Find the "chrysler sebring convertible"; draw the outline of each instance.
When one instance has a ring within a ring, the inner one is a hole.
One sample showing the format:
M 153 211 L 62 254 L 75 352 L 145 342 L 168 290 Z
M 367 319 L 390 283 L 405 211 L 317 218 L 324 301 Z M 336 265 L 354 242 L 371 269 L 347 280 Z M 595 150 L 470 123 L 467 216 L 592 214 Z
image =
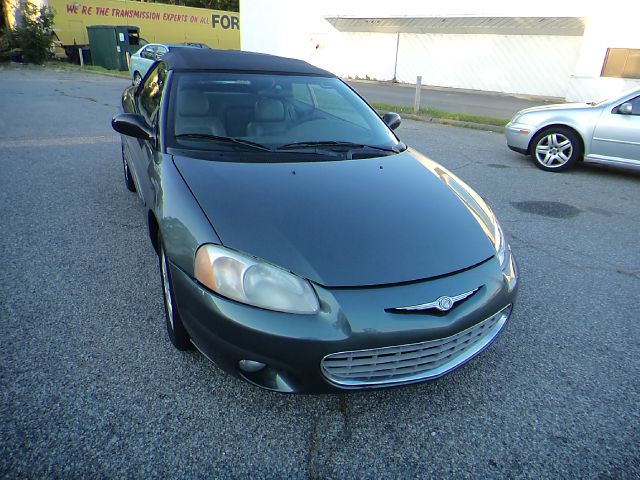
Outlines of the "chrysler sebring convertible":
M 402 143 L 394 132 L 401 118 L 392 112 L 381 117 L 339 77 L 301 61 L 249 52 L 180 49 L 155 62 L 141 83 L 124 90 L 122 104 L 124 112 L 113 117 L 112 127 L 122 135 L 122 155 L 125 185 L 142 199 L 151 242 L 158 255 L 168 337 L 179 351 L 194 347 L 226 371 L 262 388 L 283 392 L 334 392 L 402 385 L 435 379 L 461 366 L 486 348 L 502 330 L 511 315 L 517 288 L 517 268 L 501 226 L 482 198 L 448 170 Z

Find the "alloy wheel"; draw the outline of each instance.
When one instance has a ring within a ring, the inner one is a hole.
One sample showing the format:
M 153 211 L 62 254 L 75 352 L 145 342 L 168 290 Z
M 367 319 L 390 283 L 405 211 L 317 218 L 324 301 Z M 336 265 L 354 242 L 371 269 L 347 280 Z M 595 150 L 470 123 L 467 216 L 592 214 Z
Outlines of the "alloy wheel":
M 570 139 L 560 133 L 552 132 L 540 139 L 535 148 L 535 153 L 537 161 L 541 164 L 549 168 L 556 168 L 561 167 L 567 163 L 571 158 L 573 153 L 573 145 Z

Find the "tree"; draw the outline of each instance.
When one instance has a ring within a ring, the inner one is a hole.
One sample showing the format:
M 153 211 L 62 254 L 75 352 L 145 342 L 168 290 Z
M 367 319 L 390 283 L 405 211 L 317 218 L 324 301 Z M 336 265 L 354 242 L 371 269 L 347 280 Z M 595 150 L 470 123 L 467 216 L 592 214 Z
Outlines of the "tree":
M 9 33 L 14 48 L 18 48 L 22 51 L 23 61 L 30 63 L 42 64 L 49 56 L 53 40 L 51 28 L 53 24 L 54 13 L 50 7 L 44 6 L 38 7 L 27 0 L 21 3 L 17 26 L 14 31 Z
M 5 5 L 6 2 L 3 0 L 1 1 L 0 2 L 0 32 L 4 31 L 5 27 L 6 29 L 6 25 L 7 19 L 6 21 L 7 15 L 4 9 L 8 9 L 8 6 Z

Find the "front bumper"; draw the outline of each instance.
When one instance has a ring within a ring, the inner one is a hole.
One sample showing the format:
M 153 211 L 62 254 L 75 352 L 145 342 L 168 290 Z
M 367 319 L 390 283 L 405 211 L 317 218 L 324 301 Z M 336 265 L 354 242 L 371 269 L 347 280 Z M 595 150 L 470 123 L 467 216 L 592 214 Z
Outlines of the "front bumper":
M 384 387 L 418 382 L 441 376 L 465 363 L 491 343 L 509 318 L 510 307 L 498 325 L 479 335 L 481 342 L 473 349 L 466 349 L 459 355 L 451 355 L 438 372 L 428 371 L 424 374 L 394 375 L 390 381 L 341 381 L 327 372 L 327 360 L 335 354 L 401 347 L 423 343 L 429 348 L 434 342 L 446 350 L 449 337 L 457 338 L 482 322 L 493 317 L 514 303 L 517 287 L 517 270 L 511 255 L 504 272 L 495 257 L 465 271 L 430 280 L 394 286 L 328 289 L 314 285 L 322 307 L 316 315 L 300 315 L 269 311 L 231 301 L 209 291 L 176 266 L 170 265 L 175 298 L 182 320 L 196 348 L 226 371 L 264 388 L 284 392 L 313 393 Z M 478 287 L 478 291 L 446 312 L 435 310 L 399 313 L 386 311 L 394 307 L 419 304 L 446 295 L 455 295 Z M 238 365 L 242 359 L 266 364 L 262 370 L 252 372 L 244 371 Z
M 505 134 L 507 145 L 511 150 L 527 155 L 529 152 L 529 145 L 532 138 L 535 133 L 535 127 L 527 124 L 509 122 L 505 127 Z

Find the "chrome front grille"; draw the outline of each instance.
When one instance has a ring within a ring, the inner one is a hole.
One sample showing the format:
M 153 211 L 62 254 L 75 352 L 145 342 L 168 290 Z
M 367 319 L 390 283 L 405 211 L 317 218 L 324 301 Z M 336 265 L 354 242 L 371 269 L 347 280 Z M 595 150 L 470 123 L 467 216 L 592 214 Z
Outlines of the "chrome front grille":
M 474 356 L 486 347 L 497 335 L 508 320 L 511 310 L 511 304 L 496 314 L 469 328 L 449 337 L 417 343 L 371 349 L 342 352 L 326 355 L 321 362 L 321 369 L 325 377 L 334 384 L 346 387 L 374 387 L 406 383 L 438 377 L 452 370 Z

